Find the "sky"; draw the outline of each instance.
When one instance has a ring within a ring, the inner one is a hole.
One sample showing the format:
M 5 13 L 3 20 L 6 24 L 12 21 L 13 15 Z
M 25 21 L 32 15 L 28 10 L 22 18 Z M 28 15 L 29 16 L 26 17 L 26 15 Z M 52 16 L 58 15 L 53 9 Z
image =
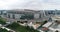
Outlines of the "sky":
M 60 10 L 60 0 L 0 0 L 0 10 L 3 9 L 1 10 L 5 9 L 7 10 L 10 9 L 28 9 L 41 10 L 52 10 L 56 9 Z

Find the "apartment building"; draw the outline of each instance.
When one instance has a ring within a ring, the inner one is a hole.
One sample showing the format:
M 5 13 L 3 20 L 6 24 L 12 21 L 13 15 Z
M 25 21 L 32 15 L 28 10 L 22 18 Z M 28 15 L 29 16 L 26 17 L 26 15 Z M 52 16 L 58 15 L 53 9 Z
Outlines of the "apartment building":
M 35 19 L 39 19 L 43 17 L 44 17 L 44 13 L 42 11 L 38 11 L 30 10 L 23 10 L 25 11 L 19 10 L 14 10 L 10 11 L 7 11 L 7 17 L 11 18 L 20 19 L 21 16 L 25 14 L 28 15 L 26 14 L 33 15 L 34 20 Z

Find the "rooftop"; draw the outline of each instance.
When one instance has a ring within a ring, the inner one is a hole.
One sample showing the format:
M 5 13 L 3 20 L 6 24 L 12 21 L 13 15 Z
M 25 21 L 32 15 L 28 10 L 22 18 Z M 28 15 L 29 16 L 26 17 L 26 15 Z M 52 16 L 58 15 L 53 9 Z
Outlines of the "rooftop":
M 26 12 L 27 13 L 31 13 L 29 14 L 34 13 L 40 13 L 40 11 L 31 10 L 27 9 L 22 9 L 20 10 L 10 10 L 6 12 L 10 13 L 14 13 L 21 14 Z

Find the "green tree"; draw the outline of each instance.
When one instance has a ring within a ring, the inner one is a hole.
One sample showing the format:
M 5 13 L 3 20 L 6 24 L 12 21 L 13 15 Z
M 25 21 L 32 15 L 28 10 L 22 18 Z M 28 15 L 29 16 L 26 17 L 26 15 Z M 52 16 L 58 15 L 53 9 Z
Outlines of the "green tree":
M 40 32 L 36 30 L 33 30 L 35 29 L 28 27 L 30 26 L 22 26 L 17 23 L 14 23 L 7 26 L 7 27 L 16 31 L 17 32 Z
M 0 24 L 3 24 L 1 25 L 6 24 L 6 22 L 1 16 L 0 18 Z
M 46 19 L 43 23 L 43 26 L 46 22 L 47 24 L 47 20 Z
M 5 29 L 0 28 L 0 32 L 10 32 Z
M 22 15 L 20 19 L 33 19 L 34 17 L 34 15 L 30 14 L 25 14 L 23 15 Z

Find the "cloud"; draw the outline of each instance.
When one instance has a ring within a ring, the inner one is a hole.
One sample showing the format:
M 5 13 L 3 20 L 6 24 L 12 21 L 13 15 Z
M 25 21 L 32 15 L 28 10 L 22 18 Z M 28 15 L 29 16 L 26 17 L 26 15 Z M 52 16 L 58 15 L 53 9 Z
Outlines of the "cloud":
M 0 0 L 0 9 L 34 9 L 38 10 L 47 9 L 60 9 L 60 0 Z

